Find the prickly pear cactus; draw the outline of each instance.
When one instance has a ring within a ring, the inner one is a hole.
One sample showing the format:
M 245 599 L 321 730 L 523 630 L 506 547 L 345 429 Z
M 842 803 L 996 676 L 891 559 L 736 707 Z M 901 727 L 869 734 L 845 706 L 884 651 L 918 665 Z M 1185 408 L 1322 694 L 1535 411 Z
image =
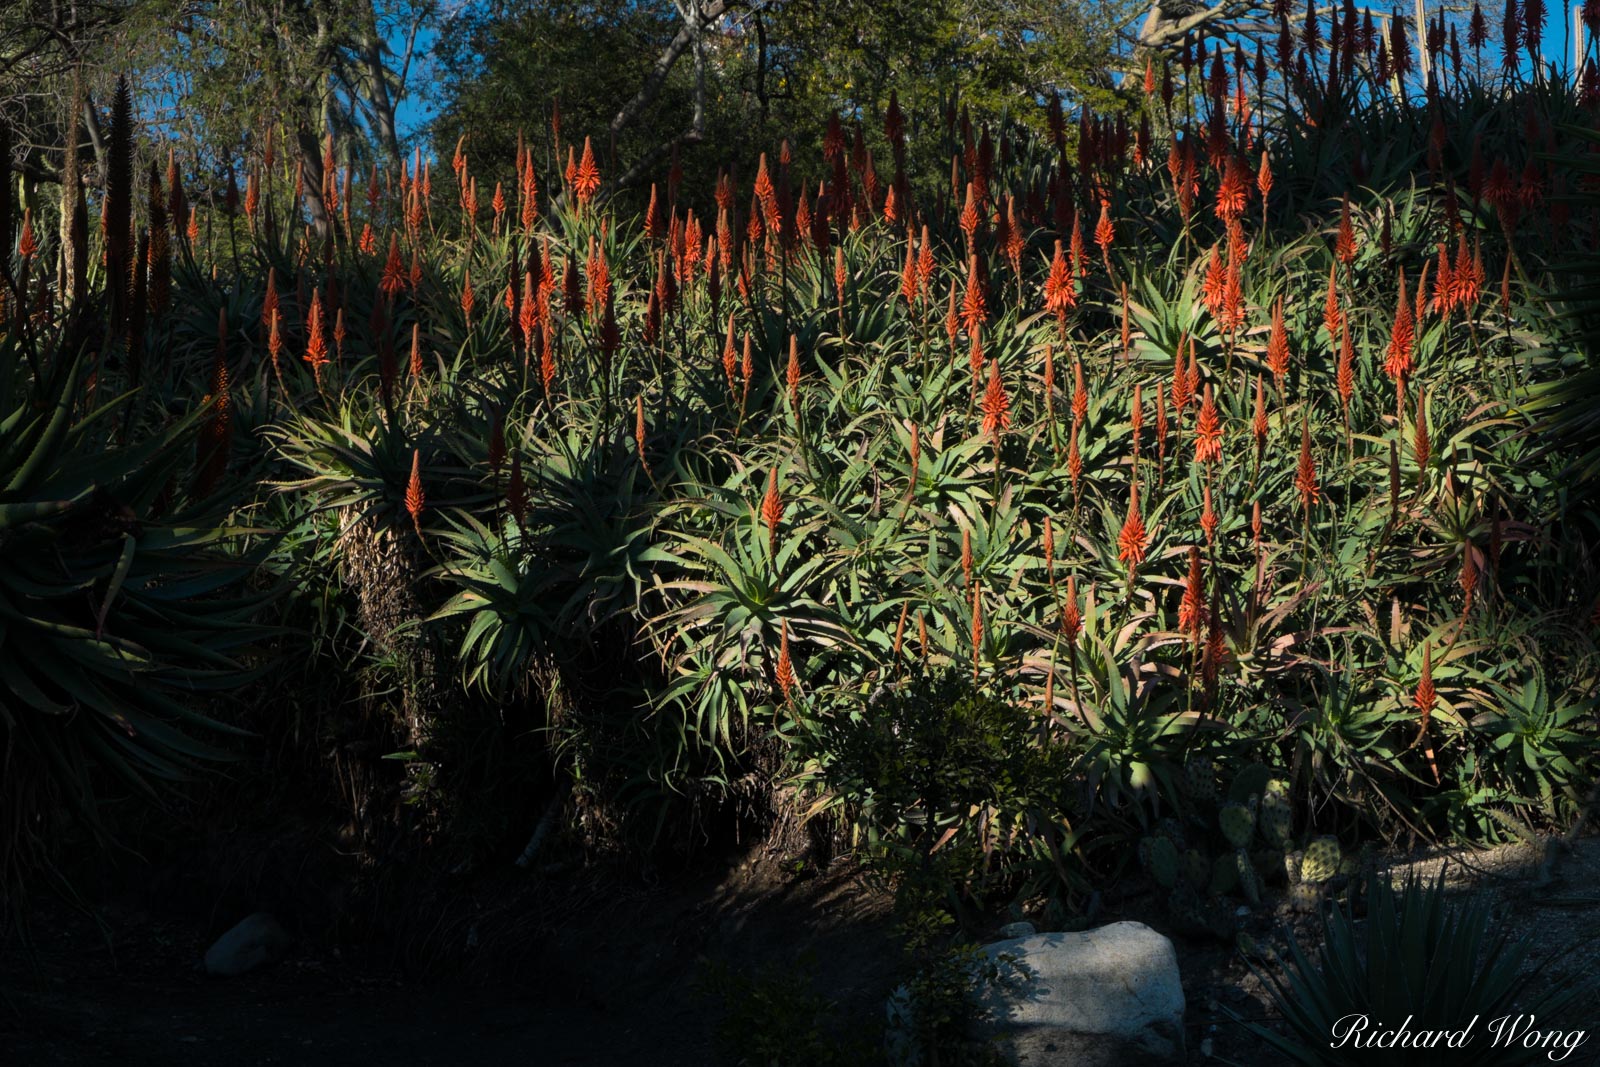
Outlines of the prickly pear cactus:
M 1276 883 L 1284 867 L 1284 853 L 1278 848 L 1265 847 L 1251 850 L 1249 854 L 1259 876 L 1264 884 Z
M 1301 849 L 1286 854 L 1284 858 L 1284 868 L 1288 882 L 1291 886 L 1299 884 L 1301 877 L 1301 868 L 1304 853 Z
M 1208 885 L 1208 893 L 1213 896 L 1221 896 L 1232 891 L 1238 883 L 1238 871 L 1232 854 L 1225 854 L 1217 858 L 1212 865 Z
M 1235 852 L 1234 857 L 1238 873 L 1239 887 L 1250 904 L 1259 904 L 1261 897 L 1261 882 L 1247 851 L 1241 848 Z
M 1184 876 L 1189 885 L 1198 892 L 1206 889 L 1210 881 L 1212 870 L 1212 865 L 1201 852 L 1196 849 L 1189 849 L 1184 855 Z
M 1219 823 L 1224 836 L 1230 845 L 1236 849 L 1243 849 L 1248 846 L 1254 831 L 1255 817 L 1251 809 L 1242 803 L 1231 802 L 1223 806 L 1218 815 Z
M 1262 796 L 1258 816 L 1262 836 L 1277 849 L 1286 849 L 1291 841 L 1293 830 L 1292 805 L 1288 796 L 1286 783 L 1273 782 Z M 1273 787 L 1283 785 L 1281 792 Z
M 1154 836 L 1142 839 L 1139 846 L 1140 859 L 1149 873 L 1163 887 L 1170 890 L 1177 886 L 1180 873 L 1180 858 L 1175 845 L 1167 836 Z
M 1309 912 L 1316 911 L 1319 907 L 1323 898 L 1322 890 L 1318 885 L 1306 882 L 1299 882 L 1290 888 L 1288 896 L 1289 907 L 1293 910 L 1299 912 Z
M 1331 836 L 1325 835 L 1314 839 L 1307 845 L 1302 858 L 1300 873 L 1301 881 L 1307 883 L 1319 883 L 1328 881 L 1339 873 L 1342 857 L 1337 839 Z
M 1184 779 L 1185 789 L 1192 798 L 1203 803 L 1213 803 L 1217 796 L 1214 765 L 1210 759 L 1203 757 L 1193 757 L 1186 762 L 1184 770 Z

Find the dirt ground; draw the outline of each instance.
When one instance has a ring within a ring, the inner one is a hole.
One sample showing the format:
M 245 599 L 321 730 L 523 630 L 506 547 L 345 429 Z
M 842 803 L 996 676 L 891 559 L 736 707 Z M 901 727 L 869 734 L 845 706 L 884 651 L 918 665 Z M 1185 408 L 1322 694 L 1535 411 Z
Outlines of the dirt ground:
M 758 858 L 710 877 L 602 883 L 570 875 L 478 906 L 476 921 L 459 927 L 481 942 L 485 964 L 426 981 L 404 977 L 392 964 L 299 940 L 285 960 L 235 980 L 208 978 L 195 966 L 214 932 L 201 920 L 113 902 L 89 914 L 54 904 L 39 909 L 32 923 L 34 953 L 0 955 L 0 1062 L 9 1064 L 252 1065 L 616 1064 L 697 1065 L 717 1062 L 712 1033 L 718 1005 L 695 987 L 708 960 L 742 969 L 814 967 L 814 984 L 839 1006 L 839 1027 L 868 1026 L 876 1019 L 901 962 L 890 929 L 888 897 L 848 864 L 804 875 Z M 1452 889 L 1493 893 L 1498 918 L 1535 940 L 1530 964 L 1541 981 L 1600 973 L 1600 839 L 1589 838 L 1558 859 L 1551 882 L 1539 885 L 1541 856 L 1521 845 L 1484 852 L 1446 850 L 1389 859 L 1392 871 L 1412 866 L 1428 876 L 1444 866 Z M 1232 945 L 1176 937 L 1187 1000 L 1190 1063 L 1268 1064 L 1272 1059 L 1223 1009 L 1264 1021 L 1272 1016 L 1267 995 Z M 1298 926 L 1304 943 L 1315 924 L 1269 901 L 1242 925 L 1260 944 L 1282 946 L 1284 929 Z M 1151 894 L 1109 902 L 1097 922 L 1138 917 L 1161 929 L 1161 911 Z
M 112 905 L 99 909 L 98 919 L 58 906 L 45 907 L 32 921 L 33 954 L 0 956 L 0 1062 L 9 1065 L 109 1063 L 137 1065 L 283 1065 L 608 1064 L 703 1065 L 714 1061 L 713 1028 L 719 1005 L 695 987 L 709 960 L 741 969 L 815 966 L 816 985 L 840 1006 L 844 1026 L 880 1010 L 899 958 L 888 935 L 887 900 L 845 865 L 813 877 L 775 879 L 771 867 L 742 865 L 715 880 L 687 879 L 652 886 L 567 884 L 525 894 L 519 904 L 539 912 L 527 918 L 484 911 L 481 937 L 517 938 L 520 943 L 483 945 L 494 958 L 492 973 L 465 971 L 429 981 L 409 979 L 375 960 L 297 942 L 286 959 L 232 980 L 207 977 L 195 966 L 209 941 L 202 923 Z

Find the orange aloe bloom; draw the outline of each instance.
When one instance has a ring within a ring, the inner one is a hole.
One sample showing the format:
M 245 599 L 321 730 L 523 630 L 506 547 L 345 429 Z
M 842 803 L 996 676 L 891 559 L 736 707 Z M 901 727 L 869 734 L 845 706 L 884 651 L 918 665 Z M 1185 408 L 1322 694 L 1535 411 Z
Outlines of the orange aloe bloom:
M 969 250 L 972 246 L 981 221 L 981 217 L 975 200 L 973 184 L 969 181 L 966 188 L 966 198 L 964 207 L 959 219 L 959 225 L 967 239 Z
M 1335 244 L 1335 256 L 1341 263 L 1348 265 L 1354 260 L 1358 247 L 1352 224 L 1349 196 L 1347 192 L 1342 198 L 1340 219 Z
M 1128 564 L 1131 572 L 1143 560 L 1147 542 L 1147 534 L 1139 508 L 1137 480 L 1131 486 L 1128 512 L 1118 538 L 1119 560 Z
M 494 193 L 491 200 L 491 206 L 495 216 L 497 228 L 507 206 L 502 183 L 497 181 Z
M 1416 417 L 1413 444 L 1414 457 L 1419 468 L 1419 476 L 1426 467 L 1431 454 L 1431 448 L 1426 405 L 1427 397 L 1426 388 L 1422 387 L 1419 391 L 1416 407 Z
M 997 360 L 991 359 L 989 363 L 989 377 L 982 405 L 983 415 L 982 429 L 985 434 L 994 435 L 998 444 L 999 432 L 1011 426 L 1010 403 L 1000 373 Z
M 424 369 L 422 350 L 420 339 L 420 323 L 413 323 L 410 352 L 409 372 L 415 380 L 421 377 Z
M 1385 362 L 1385 372 L 1401 388 L 1413 369 L 1413 348 L 1415 337 L 1414 312 L 1406 294 L 1404 270 L 1402 267 L 1399 274 L 1399 291 L 1395 316 Z
M 797 409 L 798 405 L 799 387 L 801 379 L 801 367 L 799 358 L 797 338 L 791 334 L 786 377 L 786 381 L 791 407 Z
M 729 312 L 724 348 L 722 355 L 722 362 L 729 388 L 731 394 L 735 388 L 735 376 L 738 364 L 738 354 L 735 347 L 734 334 L 734 312 Z
M 962 531 L 961 562 L 965 587 L 970 589 L 972 585 L 972 579 L 974 563 L 974 556 L 971 541 L 970 528 L 963 526 Z
M 199 240 L 201 233 L 197 213 L 197 208 L 191 205 L 188 214 L 188 221 L 185 233 L 188 240 L 191 245 L 195 244 Z
M 1114 239 L 1115 233 L 1110 211 L 1110 203 L 1108 199 L 1102 199 L 1100 216 L 1095 229 L 1095 240 L 1101 250 L 1103 257 L 1107 255 Z
M 1340 352 L 1336 375 L 1336 384 L 1345 418 L 1348 419 L 1349 405 L 1353 392 L 1354 383 L 1353 366 L 1353 348 L 1350 340 L 1348 320 L 1341 323 L 1340 338 Z
M 1201 552 L 1198 546 L 1189 546 L 1189 571 L 1178 613 L 1178 630 L 1196 641 L 1200 639 L 1204 619 L 1205 605 L 1203 590 L 1203 576 Z
M 398 238 L 396 234 L 391 233 L 391 241 L 386 261 L 381 276 L 380 289 L 387 295 L 392 297 L 405 289 L 407 284 L 405 268 L 398 245 Z
M 768 485 L 761 506 L 761 516 L 768 530 L 769 555 L 775 557 L 777 533 L 782 519 L 784 508 L 778 485 L 778 471 L 776 465 L 769 471 Z
M 597 192 L 601 183 L 601 178 L 595 159 L 590 138 L 586 137 L 581 159 L 571 180 L 572 187 L 580 204 L 587 205 Z
M 1324 325 L 1327 331 L 1330 341 L 1339 335 L 1343 319 L 1343 315 L 1339 300 L 1335 277 L 1335 269 L 1330 262 L 1327 291 L 1324 308 Z
M 420 450 L 414 450 L 412 467 L 404 499 L 404 505 L 408 514 L 412 517 L 414 525 L 420 535 L 420 517 L 425 507 L 425 499 L 420 472 Z
M 1283 298 L 1280 296 L 1275 303 L 1272 315 L 1271 331 L 1267 351 L 1267 367 L 1274 376 L 1277 388 L 1282 389 L 1284 380 L 1289 368 L 1290 353 L 1283 313 Z
M 310 364 L 319 383 L 321 370 L 328 362 L 326 332 L 324 326 L 320 290 L 314 289 L 306 324 L 308 339 L 305 361 Z
M 1066 602 L 1063 609 L 1061 627 L 1063 634 L 1067 639 L 1069 645 L 1075 645 L 1082 628 L 1082 619 L 1079 606 L 1075 574 L 1069 576 L 1066 595 Z
M 1264 202 L 1267 198 L 1273 185 L 1273 176 L 1270 161 L 1267 150 L 1263 148 L 1257 176 L 1257 187 Z M 1241 80 L 1241 90 L 1243 85 Z
M 1199 414 L 1196 427 L 1195 460 L 1201 463 L 1213 463 L 1221 458 L 1221 445 L 1223 430 L 1215 402 L 1212 387 L 1208 382 L 1204 390 L 1204 398 Z
M 1428 725 L 1437 700 L 1437 694 L 1432 675 L 1431 646 L 1425 643 L 1423 661 L 1420 679 L 1414 694 L 1414 703 L 1421 715 L 1421 727 L 1424 732 Z
M 1056 315 L 1059 321 L 1064 321 L 1066 314 L 1076 305 L 1076 295 L 1073 279 L 1063 252 L 1061 242 L 1057 240 L 1048 276 L 1044 285 L 1045 308 Z
M 1301 446 L 1294 485 L 1301 495 L 1304 505 L 1308 508 L 1319 500 L 1320 493 L 1317 478 L 1317 474 L 1312 454 L 1308 417 L 1304 418 Z
M 1075 358 L 1074 363 L 1074 389 L 1071 408 L 1074 422 L 1079 423 L 1085 421 L 1087 412 L 1088 400 L 1081 359 Z
M 837 300 L 842 309 L 845 300 L 847 285 L 849 277 L 847 266 L 842 245 L 835 249 L 834 280 Z
M 281 334 L 281 319 L 278 311 L 274 309 L 271 314 L 269 330 L 268 350 L 275 373 L 281 377 L 280 359 L 283 349 L 283 342 Z
M 1186 359 L 1192 352 L 1192 342 L 1187 338 L 1180 338 L 1178 349 L 1174 365 L 1171 392 L 1171 398 L 1173 409 L 1180 417 L 1192 399 L 1195 373 L 1191 365 L 1186 365 Z
M 921 231 L 917 264 L 918 282 L 919 290 L 925 292 L 929 290 L 931 281 L 936 268 L 936 262 L 928 225 L 924 224 Z
M 969 259 L 969 267 L 963 299 L 961 314 L 962 326 L 970 336 L 975 336 L 987 319 L 988 313 L 986 296 L 982 279 L 979 274 L 977 255 L 972 255 Z
M 270 327 L 274 314 L 278 311 L 279 305 L 275 268 L 269 267 L 266 287 L 262 303 L 262 324 Z
M 781 623 L 779 656 L 775 668 L 775 681 L 786 703 L 791 700 L 796 681 L 790 650 L 786 619 Z
M 1252 506 L 1251 527 L 1254 544 L 1259 547 L 1262 539 L 1263 525 L 1261 505 L 1260 499 L 1256 499 Z
M 364 223 L 358 244 L 358 249 L 363 255 L 370 256 L 376 252 L 376 237 L 370 223 Z
M 1203 507 L 1200 519 L 1200 525 L 1209 545 L 1214 543 L 1219 520 L 1213 505 L 1211 485 L 1209 479 L 1203 488 Z
M 1244 308 L 1241 273 L 1236 259 L 1230 250 L 1225 276 L 1220 324 L 1224 331 L 1230 334 L 1235 333 L 1244 320 Z
M 1080 432 L 1080 423 L 1075 420 L 1071 426 L 1068 460 L 1068 469 L 1074 494 L 1078 494 L 1083 467 L 1079 444 Z
M 1226 221 L 1237 219 L 1244 212 L 1248 199 L 1248 186 L 1243 167 L 1240 163 L 1237 156 L 1230 153 L 1223 172 L 1223 177 L 1218 190 L 1215 210 L 1218 217 Z
M 906 250 L 905 262 L 901 279 L 900 294 L 906 303 L 908 308 L 915 303 L 918 290 L 918 279 L 914 244 L 908 239 Z
M 463 282 L 460 303 L 469 330 L 472 323 L 472 317 L 476 303 L 476 299 L 470 276 L 470 268 L 463 271 Z
M 1221 321 L 1226 287 L 1225 264 L 1221 255 L 1219 245 L 1215 244 L 1211 248 L 1206 271 L 1202 281 L 1201 294 L 1203 302 L 1214 319 Z
M 1050 516 L 1046 515 L 1043 520 L 1042 543 L 1042 551 L 1046 570 L 1047 580 L 1052 587 L 1054 586 L 1054 566 L 1055 548 L 1053 524 Z

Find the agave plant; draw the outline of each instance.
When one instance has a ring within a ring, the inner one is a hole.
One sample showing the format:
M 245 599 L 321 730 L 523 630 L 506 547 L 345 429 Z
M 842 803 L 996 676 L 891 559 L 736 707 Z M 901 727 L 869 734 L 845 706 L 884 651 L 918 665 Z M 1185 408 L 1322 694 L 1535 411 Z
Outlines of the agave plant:
M 1390 878 L 1372 875 L 1366 889 L 1367 915 L 1359 921 L 1339 905 L 1322 921 L 1321 944 L 1309 953 L 1294 936 L 1280 972 L 1250 965 L 1267 986 L 1289 1032 L 1284 1034 L 1254 1021 L 1244 1025 L 1286 1062 L 1315 1067 L 1348 1064 L 1438 1062 L 1497 1065 L 1548 1062 L 1550 1047 L 1506 1039 L 1490 1030 L 1513 1013 L 1534 1017 L 1545 1032 L 1563 1025 L 1564 1013 L 1578 1003 L 1586 990 L 1580 982 L 1540 988 L 1525 966 L 1532 945 L 1503 927 L 1493 927 L 1491 902 L 1482 894 L 1461 902 L 1450 899 L 1442 871 L 1430 884 L 1411 873 L 1398 888 Z M 1372 1045 L 1370 1038 L 1403 1029 L 1415 1036 L 1466 1031 L 1469 1041 L 1419 1048 L 1398 1040 Z

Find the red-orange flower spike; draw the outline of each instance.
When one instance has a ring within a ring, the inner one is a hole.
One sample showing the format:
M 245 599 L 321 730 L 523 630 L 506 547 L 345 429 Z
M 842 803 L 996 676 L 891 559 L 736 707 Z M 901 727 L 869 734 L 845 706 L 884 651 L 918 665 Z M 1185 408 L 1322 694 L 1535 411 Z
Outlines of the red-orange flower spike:
M 398 236 L 392 233 L 388 255 L 382 273 L 380 288 L 386 295 L 393 296 L 407 288 L 407 272 L 398 245 Z
M 1336 385 L 1341 401 L 1341 405 L 1344 416 L 1348 420 L 1350 402 L 1354 389 L 1353 348 L 1350 340 L 1348 320 L 1340 324 L 1340 351 L 1336 374 Z
M 1317 474 L 1311 448 L 1311 440 L 1308 418 L 1303 418 L 1302 439 L 1294 486 L 1300 494 L 1304 505 L 1307 509 L 1319 500 L 1320 492 L 1317 479 Z
M 413 379 L 420 379 L 424 369 L 422 350 L 420 338 L 420 323 L 413 323 L 411 341 L 409 370 Z
M 798 409 L 799 386 L 801 379 L 801 367 L 799 358 L 797 338 L 791 334 L 787 370 L 786 381 L 791 407 Z
M 572 184 L 576 197 L 581 205 L 587 205 L 593 198 L 601 185 L 601 178 L 595 158 L 590 138 L 586 136 L 581 158 L 572 179 Z
M 775 668 L 775 680 L 786 703 L 791 700 L 796 681 L 790 650 L 786 619 L 781 623 L 779 656 Z
M 1280 296 L 1275 303 L 1272 315 L 1272 321 L 1267 353 L 1267 366 L 1274 376 L 1277 387 L 1281 390 L 1290 365 L 1290 353 L 1283 313 L 1283 298 Z
M 1100 215 L 1095 230 L 1095 240 L 1101 250 L 1103 257 L 1108 255 L 1110 248 L 1114 241 L 1115 233 L 1110 211 L 1110 201 L 1102 198 Z
M 1437 701 L 1437 694 L 1432 675 L 1431 646 L 1425 643 L 1421 676 L 1414 694 L 1414 702 L 1419 711 L 1419 729 L 1416 743 L 1422 743 L 1427 761 L 1437 784 L 1441 781 L 1435 753 L 1427 732 L 1431 717 Z
M 1128 511 L 1125 521 L 1118 538 L 1119 560 L 1129 565 L 1130 573 L 1143 560 L 1147 544 L 1147 534 L 1139 507 L 1138 492 L 1138 482 L 1134 481 L 1131 487 Z
M 425 506 L 425 497 L 420 472 L 420 450 L 414 450 L 413 462 L 404 500 L 404 505 L 413 522 L 420 536 L 420 518 Z
M 1395 316 L 1385 362 L 1385 372 L 1399 387 L 1403 387 L 1413 368 L 1413 349 L 1415 337 L 1414 313 L 1411 303 L 1407 298 L 1404 271 L 1402 267 L 1399 274 L 1399 290 Z
M 969 336 L 974 336 L 986 321 L 988 316 L 986 296 L 983 281 L 979 273 L 977 255 L 972 255 L 969 259 L 969 266 L 961 313 L 962 325 Z
M 1076 304 L 1075 284 L 1060 241 L 1056 240 L 1054 254 L 1044 286 L 1045 308 L 1057 316 L 1058 321 L 1064 321 L 1067 314 Z
M 1201 637 L 1205 615 L 1201 550 L 1196 546 L 1190 546 L 1188 576 L 1179 606 L 1178 623 L 1179 632 L 1189 636 L 1197 642 Z
M 965 587 L 971 589 L 974 564 L 974 557 L 969 527 L 963 526 L 962 531 L 961 562 Z
M 1324 310 L 1324 325 L 1330 341 L 1336 339 L 1340 333 L 1343 317 L 1336 282 L 1334 265 L 1330 264 Z
M 1340 219 L 1335 244 L 1335 255 L 1339 262 L 1348 265 L 1355 259 L 1358 247 L 1352 223 L 1349 197 L 1347 192 L 1342 198 Z
M 1212 386 L 1208 383 L 1204 390 L 1204 397 L 1197 421 L 1196 430 L 1195 458 L 1197 462 L 1204 463 L 1215 462 L 1221 458 L 1222 426 L 1214 398 Z
M 761 506 L 761 516 L 768 530 L 769 554 L 775 558 L 777 534 L 782 518 L 784 508 L 778 485 L 778 472 L 775 465 L 770 471 L 767 487 Z
M 320 375 L 322 367 L 328 363 L 326 333 L 323 321 L 323 312 L 319 289 L 314 289 L 306 324 L 308 336 L 307 348 L 304 359 L 312 368 L 320 385 Z
M 982 429 L 984 434 L 993 435 L 998 439 L 1000 431 L 1007 429 L 1011 426 L 1010 402 L 1005 390 L 998 366 L 998 361 L 991 359 L 989 363 L 989 377 L 982 405 L 983 415 Z
M 1082 423 L 1086 419 L 1088 404 L 1088 399 L 1081 359 L 1075 358 L 1074 363 L 1074 389 L 1072 401 L 1072 414 L 1075 422 Z
M 1066 594 L 1066 602 L 1063 609 L 1061 624 L 1062 632 L 1070 645 L 1075 645 L 1082 628 L 1081 613 L 1078 603 L 1078 597 L 1075 574 L 1069 576 Z
M 1203 532 L 1209 545 L 1214 544 L 1216 532 L 1219 526 L 1219 518 L 1213 506 L 1212 491 L 1209 478 L 1203 489 L 1203 505 L 1200 523 Z

